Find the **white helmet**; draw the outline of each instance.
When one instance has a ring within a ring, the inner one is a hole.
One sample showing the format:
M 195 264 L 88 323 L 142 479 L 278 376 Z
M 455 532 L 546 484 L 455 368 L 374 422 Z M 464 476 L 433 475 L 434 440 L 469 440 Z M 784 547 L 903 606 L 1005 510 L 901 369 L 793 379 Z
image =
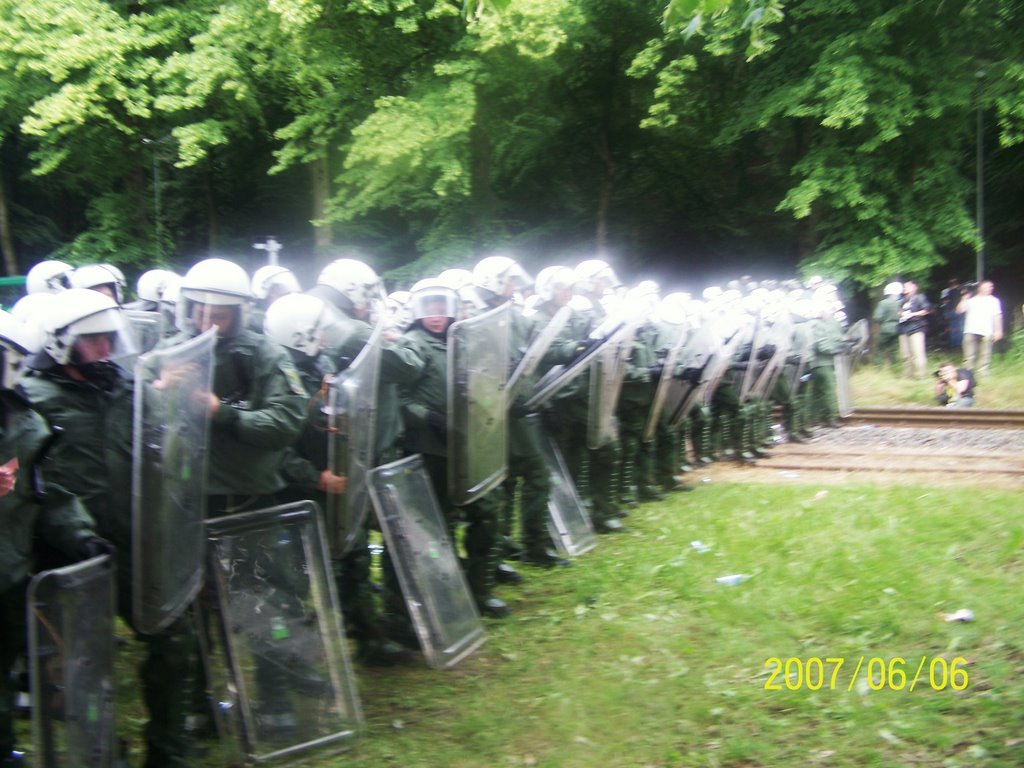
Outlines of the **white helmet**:
M 903 285 L 899 282 L 891 282 L 884 287 L 883 294 L 886 296 L 900 296 L 903 292 Z
M 393 328 L 405 329 L 412 322 L 412 317 L 410 303 L 412 294 L 408 291 L 400 290 L 389 294 L 386 299 L 385 306 L 389 326 Z
M 551 266 L 543 269 L 538 273 L 535 283 L 535 292 L 542 302 L 552 301 L 556 292 L 566 290 L 571 291 L 577 282 L 576 272 L 570 268 L 563 266 Z
M 281 297 L 267 308 L 263 323 L 264 334 L 283 346 L 303 353 L 311 357 L 317 356 L 323 347 L 327 328 L 333 324 L 333 314 L 324 301 L 312 296 L 293 293 Z
M 429 278 L 418 281 L 410 290 L 410 299 L 409 303 L 413 320 L 417 320 L 426 317 L 437 317 L 441 316 L 456 319 L 458 315 L 459 298 L 455 290 L 445 283 L 435 278 Z
M 352 311 L 361 311 L 370 308 L 371 302 L 382 297 L 383 290 L 379 276 L 370 266 L 359 260 L 350 258 L 342 258 L 332 262 L 323 269 L 318 277 L 317 284 L 331 288 L 351 303 Z
M 180 277 L 171 271 L 161 268 L 148 270 L 140 275 L 136 284 L 136 293 L 139 300 L 157 303 L 162 299 L 166 286 L 173 281 L 180 281 Z
M 532 284 L 532 280 L 526 271 L 513 259 L 507 256 L 489 256 L 480 260 L 474 267 L 472 272 L 474 285 L 497 296 L 511 297 L 512 293 Z
M 0 389 L 7 390 L 14 389 L 20 379 L 23 370 L 22 363 L 27 355 L 37 352 L 41 346 L 42 337 L 38 330 L 27 326 L 10 313 L 0 309 Z
M 671 325 L 682 325 L 687 322 L 691 311 L 691 300 L 689 294 L 682 292 L 672 292 L 662 298 L 657 309 L 657 318 L 661 321 Z
M 450 286 L 456 290 L 459 290 L 465 286 L 473 283 L 473 274 L 470 270 L 462 268 L 449 268 L 441 272 L 438 276 L 438 280 Z
M 277 265 L 268 265 L 258 268 L 251 279 L 251 292 L 254 298 L 261 300 L 267 299 L 270 293 L 275 293 L 279 295 L 284 295 L 301 292 L 301 287 L 295 275 L 287 268 Z
M 179 291 L 181 298 L 201 303 L 219 306 L 247 304 L 251 298 L 249 278 L 244 269 L 233 262 L 219 258 L 209 258 L 201 261 L 191 267 L 182 280 Z
M 61 294 L 59 301 L 53 302 L 49 312 L 42 322 L 44 334 L 42 349 L 57 363 L 63 365 L 70 362 L 76 341 L 82 336 L 96 334 L 112 334 L 112 355 L 117 356 L 134 351 L 134 345 L 124 323 L 122 310 L 108 295 L 90 289 L 71 288 Z
M 70 275 L 71 287 L 98 290 L 104 287 L 108 287 L 116 303 L 122 305 L 124 298 L 125 281 L 121 270 L 107 264 L 90 264 L 76 267 Z
M 26 275 L 26 292 L 30 294 L 41 293 L 55 293 L 71 288 L 70 275 L 73 271 L 73 267 L 63 262 L 54 260 L 48 260 L 35 264 Z
M 176 307 L 178 328 L 194 336 L 200 330 L 193 312 L 196 305 L 211 307 L 231 306 L 238 307 L 237 316 L 232 333 L 236 334 L 247 326 L 251 296 L 249 277 L 243 268 L 233 262 L 219 258 L 211 258 L 199 262 L 192 267 L 182 279 L 179 288 L 179 299 Z
M 605 261 L 597 259 L 580 261 L 575 270 L 577 277 L 577 290 L 585 294 L 599 297 L 606 292 L 619 287 L 621 283 L 611 266 Z
M 41 325 L 43 319 L 49 312 L 51 307 L 59 300 L 55 294 L 45 293 L 33 293 L 22 297 L 12 306 L 10 313 L 22 324 L 35 323 Z

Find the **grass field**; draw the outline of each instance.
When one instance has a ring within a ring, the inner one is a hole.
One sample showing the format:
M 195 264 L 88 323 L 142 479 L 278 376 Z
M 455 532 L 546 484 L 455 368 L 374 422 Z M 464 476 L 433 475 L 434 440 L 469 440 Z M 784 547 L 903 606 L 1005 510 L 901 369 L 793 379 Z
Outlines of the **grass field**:
M 600 547 L 561 572 L 529 572 L 527 585 L 502 589 L 515 611 L 505 622 L 488 622 L 489 641 L 477 654 L 447 673 L 420 667 L 358 673 L 367 724 L 365 737 L 352 754 L 316 765 L 377 766 L 695 766 L 864 765 L 1015 766 L 1024 763 L 1024 609 L 1020 596 L 1024 536 L 1017 495 L 965 489 L 834 487 L 735 485 L 703 485 L 694 493 L 640 508 L 630 519 L 633 535 L 601 540 Z M 822 659 L 823 679 L 812 661 L 810 681 L 771 673 L 771 659 Z M 939 615 L 965 608 L 974 612 L 972 623 L 947 622 Z M 752 577 L 736 587 L 720 586 L 715 578 L 739 572 Z M 957 682 L 967 687 L 954 692 L 948 671 L 957 658 Z M 926 663 L 912 693 L 910 683 L 922 658 Z M 696 539 L 711 548 L 703 555 L 689 545 Z

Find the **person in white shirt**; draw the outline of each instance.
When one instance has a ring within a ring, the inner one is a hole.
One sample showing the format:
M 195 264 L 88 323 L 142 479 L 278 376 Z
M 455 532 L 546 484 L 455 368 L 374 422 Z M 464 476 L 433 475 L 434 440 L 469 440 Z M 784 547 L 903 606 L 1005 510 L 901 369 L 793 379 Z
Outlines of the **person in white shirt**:
M 993 343 L 1003 338 L 1003 321 L 1001 303 L 993 294 L 994 286 L 991 280 L 982 280 L 973 294 L 969 292 L 964 293 L 956 309 L 957 313 L 965 315 L 963 338 L 964 367 L 974 372 L 975 376 L 986 375 L 990 367 Z

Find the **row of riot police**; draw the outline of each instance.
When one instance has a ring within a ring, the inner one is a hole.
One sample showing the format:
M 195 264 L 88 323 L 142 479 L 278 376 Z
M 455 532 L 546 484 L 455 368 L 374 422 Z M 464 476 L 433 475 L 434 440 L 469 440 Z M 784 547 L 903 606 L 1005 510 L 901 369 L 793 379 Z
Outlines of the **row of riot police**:
M 4 634 L 0 754 L 15 754 L 9 714 L 10 670 L 25 645 L 24 619 L 63 603 L 27 586 L 39 545 L 48 544 L 46 565 L 83 559 L 110 573 L 110 600 L 146 648 L 140 675 L 147 712 L 146 766 L 188 765 L 203 729 L 235 730 L 250 758 L 327 740 L 359 722 L 358 704 L 331 612 L 335 599 L 363 663 L 399 663 L 420 647 L 438 667 L 458 662 L 482 636 L 477 614 L 498 618 L 510 612 L 495 586 L 522 581 L 512 562 L 545 568 L 565 566 L 591 533 L 622 533 L 629 508 L 690 487 L 680 479 L 681 468 L 720 456 L 752 459 L 770 445 L 773 404 L 782 405 L 789 436 L 801 440 L 814 424 L 836 423 L 836 377 L 846 346 L 837 295 L 831 286 L 753 286 L 664 295 L 649 280 L 627 289 L 605 261 L 546 267 L 534 279 L 510 256 L 489 256 L 468 269 L 451 269 L 385 298 L 381 279 L 364 260 L 343 257 L 328 265 L 304 294 L 292 272 L 272 264 L 250 276 L 235 262 L 208 258 L 181 275 L 154 269 L 139 277 L 136 302 L 125 303 L 125 279 L 115 266 L 42 263 L 29 272 L 26 297 L 0 319 L 5 375 L 1 396 L 10 461 L 1 467 L 1 508 L 13 534 L 1 549 L 3 613 L 19 631 Z M 370 582 L 373 528 L 384 532 L 381 589 Z M 67 648 L 67 638 L 54 630 L 32 653 Z M 111 739 L 112 723 L 78 737 Z M 81 570 L 57 583 L 66 589 L 85 580 Z M 99 748 L 97 765 L 109 764 L 113 753 Z

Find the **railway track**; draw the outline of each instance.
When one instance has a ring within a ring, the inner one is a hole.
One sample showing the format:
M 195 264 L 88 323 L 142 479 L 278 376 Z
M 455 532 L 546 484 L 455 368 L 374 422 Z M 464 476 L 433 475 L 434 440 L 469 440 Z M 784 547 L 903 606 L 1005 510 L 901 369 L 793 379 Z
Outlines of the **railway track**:
M 1024 489 L 1024 411 L 1004 411 L 989 409 L 969 409 L 872 407 L 855 409 L 839 429 L 817 430 L 814 437 L 806 443 L 780 443 L 752 465 L 718 462 L 707 469 L 707 477 L 731 481 L 779 482 L 789 481 L 832 484 L 861 483 L 884 485 L 966 485 L 980 488 Z
M 1005 410 L 969 408 L 965 409 L 932 407 L 903 408 L 899 407 L 858 407 L 853 410 L 852 414 L 843 419 L 843 424 L 862 425 L 944 428 L 1024 429 L 1024 410 Z

